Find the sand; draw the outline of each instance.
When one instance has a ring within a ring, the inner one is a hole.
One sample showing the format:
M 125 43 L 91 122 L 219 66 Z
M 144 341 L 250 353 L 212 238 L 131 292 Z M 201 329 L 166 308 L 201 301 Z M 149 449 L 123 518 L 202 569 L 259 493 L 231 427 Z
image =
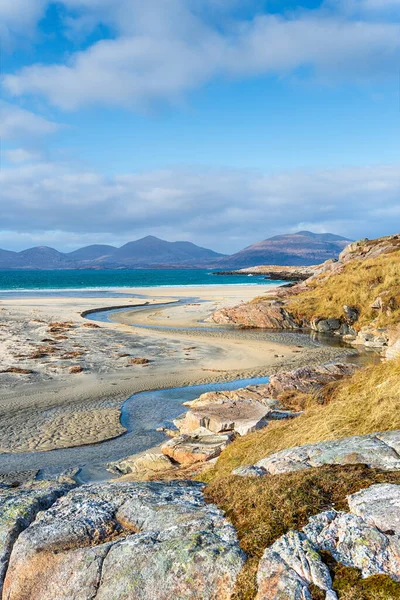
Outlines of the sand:
M 204 287 L 138 288 L 127 291 L 142 296 L 138 298 L 99 299 L 93 298 L 47 298 L 4 300 L 0 301 L 0 370 L 21 369 L 30 373 L 0 373 L 0 453 L 42 451 L 91 444 L 121 435 L 125 431 L 120 422 L 120 408 L 125 399 L 135 392 L 269 375 L 280 369 L 329 360 L 343 354 L 343 349 L 315 347 L 311 344 L 300 344 L 295 335 L 290 338 L 291 343 L 285 343 L 286 338 L 280 334 L 260 335 L 231 329 L 223 330 L 207 322 L 212 311 L 222 306 L 237 304 L 272 290 L 272 286 L 216 286 Z M 81 316 L 82 312 L 106 306 L 111 308 L 123 305 L 143 305 L 148 301 L 151 307 L 114 314 L 112 322 L 97 323 L 98 327 L 88 326 L 91 322 Z M 184 297 L 187 303 L 157 308 L 157 303 L 176 302 Z M 134 358 L 147 358 L 148 365 L 132 364 Z M 166 327 L 170 329 L 150 329 L 146 327 Z M 191 332 L 190 327 L 201 328 Z

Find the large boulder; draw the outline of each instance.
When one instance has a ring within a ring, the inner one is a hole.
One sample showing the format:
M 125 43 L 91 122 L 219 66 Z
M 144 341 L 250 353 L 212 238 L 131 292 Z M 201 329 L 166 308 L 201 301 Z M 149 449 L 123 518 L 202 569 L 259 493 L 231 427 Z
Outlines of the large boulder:
M 331 363 L 331 364 L 303 367 L 287 372 L 281 372 L 270 377 L 270 382 L 265 387 L 265 393 L 268 397 L 277 398 L 281 393 L 297 391 L 297 392 L 310 393 L 317 391 L 327 384 L 353 374 L 358 369 L 357 365 L 346 363 Z
M 295 447 L 283 450 L 258 461 L 255 465 L 240 467 L 234 470 L 234 474 L 244 476 L 258 476 L 291 472 L 329 464 L 338 464 L 342 465 L 355 464 L 365 464 L 372 468 L 387 470 L 400 470 L 400 458 L 397 451 L 400 447 L 400 430 L 393 431 L 378 433 L 361 436 L 356 436 Z
M 227 600 L 231 597 L 237 576 L 246 558 L 239 547 L 234 529 L 224 518 L 221 510 L 204 502 L 201 484 L 186 482 L 162 483 L 114 483 L 85 485 L 70 492 L 37 518 L 17 539 L 12 552 L 4 585 L 3 600 L 152 600 L 165 600 L 175 598 L 182 600 Z
M 234 437 L 233 432 L 228 432 L 224 434 L 213 434 L 204 428 L 200 428 L 187 435 L 179 435 L 164 443 L 161 447 L 162 453 L 177 463 L 184 465 L 189 465 L 208 461 L 218 457 L 225 448 L 233 441 Z
M 144 481 L 173 469 L 174 469 L 174 465 L 168 457 L 159 452 L 149 452 L 138 455 L 133 455 L 107 465 L 107 470 L 118 475 L 129 475 L 131 480 L 140 481 Z
M 34 520 L 39 512 L 48 508 L 61 496 L 66 493 L 71 489 L 71 485 L 60 483 L 43 481 L 37 482 L 33 481 L 15 487 L 14 484 L 0 484 L 0 598 L 4 579 L 13 546 L 20 533 L 30 525 Z
M 307 325 L 303 322 L 296 319 L 283 305 L 281 301 L 266 301 L 255 302 L 243 304 L 233 307 L 223 308 L 213 313 L 212 319 L 215 323 L 222 324 L 235 324 L 251 328 L 293 329 L 299 329 Z
M 206 429 L 214 433 L 220 433 L 231 431 L 243 435 L 264 427 L 272 420 L 289 418 L 293 418 L 301 414 L 271 407 L 255 400 L 236 400 L 224 399 L 226 400 L 207 404 L 203 404 L 188 411 L 183 418 L 175 422 L 181 433 L 188 434 L 201 427 Z M 275 405 L 277 401 L 271 400 L 269 404 Z

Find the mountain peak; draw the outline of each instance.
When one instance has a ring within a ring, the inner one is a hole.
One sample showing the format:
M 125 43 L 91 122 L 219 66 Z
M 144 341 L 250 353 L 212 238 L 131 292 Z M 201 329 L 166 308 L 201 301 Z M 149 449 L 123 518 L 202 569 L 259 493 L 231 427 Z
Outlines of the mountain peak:
M 337 258 L 341 251 L 352 241 L 330 233 L 315 233 L 305 230 L 293 233 L 277 235 L 258 242 L 231 256 L 223 259 L 218 264 L 219 268 L 241 268 L 265 265 L 298 266 L 307 266 L 321 263 L 328 259 Z

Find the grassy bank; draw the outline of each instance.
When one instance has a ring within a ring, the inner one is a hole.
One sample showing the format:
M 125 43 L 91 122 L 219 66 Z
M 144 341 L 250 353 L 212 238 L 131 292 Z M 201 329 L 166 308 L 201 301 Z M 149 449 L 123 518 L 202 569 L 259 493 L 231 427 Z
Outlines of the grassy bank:
M 248 559 L 239 577 L 233 600 L 253 600 L 256 594 L 256 575 L 259 561 L 265 549 L 281 536 L 291 529 L 300 530 L 311 516 L 332 507 L 338 510 L 348 510 L 346 496 L 373 484 L 382 482 L 400 484 L 400 472 L 382 473 L 357 464 L 356 466 L 329 466 L 298 472 L 261 478 L 247 478 L 245 485 L 242 477 L 229 476 L 216 478 L 206 489 L 206 498 L 223 509 L 235 527 L 243 550 L 247 553 Z M 357 570 L 344 568 L 331 560 L 329 565 L 340 600 L 394 600 L 400 597 L 400 584 L 392 582 L 388 577 L 381 576 L 362 580 Z M 323 599 L 315 588 L 313 596 L 316 600 Z M 382 595 L 374 595 L 377 589 Z
M 292 408 L 305 408 L 304 414 L 293 420 L 279 421 L 269 424 L 267 428 L 247 435 L 236 440 L 222 453 L 215 467 L 205 475 L 207 481 L 230 474 L 233 469 L 242 465 L 253 464 L 262 458 L 283 449 L 310 443 L 356 435 L 361 435 L 385 430 L 400 429 L 400 358 L 358 371 L 351 377 L 330 385 L 320 396 L 300 395 L 292 398 Z M 285 399 L 285 405 L 290 404 L 290 399 Z
M 359 310 L 359 318 L 354 326 L 357 330 L 373 321 L 377 327 L 386 327 L 400 323 L 400 249 L 393 252 L 363 261 L 357 260 L 345 264 L 342 271 L 328 277 L 325 273 L 309 283 L 309 289 L 290 299 L 287 304 L 288 310 L 298 318 L 310 320 L 317 318 L 343 317 L 343 304 L 355 307 Z M 378 297 L 382 298 L 383 310 L 372 309 L 371 305 Z

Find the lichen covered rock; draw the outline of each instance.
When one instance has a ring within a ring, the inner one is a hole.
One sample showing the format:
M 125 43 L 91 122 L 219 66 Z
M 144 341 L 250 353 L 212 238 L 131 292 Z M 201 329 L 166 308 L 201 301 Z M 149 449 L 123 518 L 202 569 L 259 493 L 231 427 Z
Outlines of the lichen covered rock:
M 3 600 L 86 600 L 94 598 L 98 600 L 165 600 L 173 598 L 207 600 L 229 600 L 236 580 L 244 561 L 234 530 L 215 506 L 204 503 L 201 484 L 186 482 L 154 483 L 109 483 L 85 485 L 70 492 L 37 518 L 19 537 L 13 548 L 4 585 Z

